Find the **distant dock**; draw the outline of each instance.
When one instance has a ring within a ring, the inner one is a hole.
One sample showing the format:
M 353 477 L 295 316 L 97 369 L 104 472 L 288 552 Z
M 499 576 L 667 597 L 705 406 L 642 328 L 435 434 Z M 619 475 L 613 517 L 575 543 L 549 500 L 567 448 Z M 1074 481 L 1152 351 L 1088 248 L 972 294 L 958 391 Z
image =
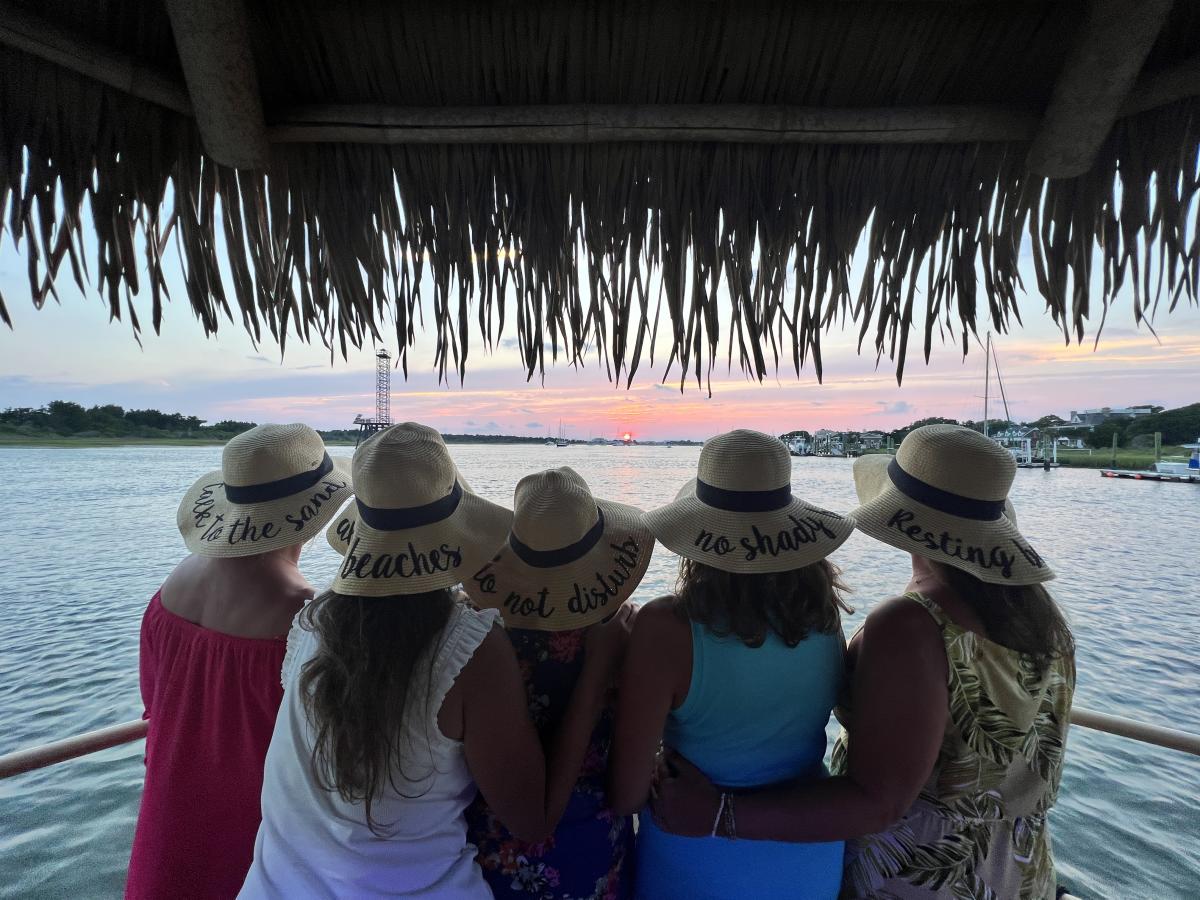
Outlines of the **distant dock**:
M 1112 469 L 1101 469 L 1102 477 L 1165 482 L 1170 482 L 1200 484 L 1200 475 L 1167 474 L 1155 472 Z

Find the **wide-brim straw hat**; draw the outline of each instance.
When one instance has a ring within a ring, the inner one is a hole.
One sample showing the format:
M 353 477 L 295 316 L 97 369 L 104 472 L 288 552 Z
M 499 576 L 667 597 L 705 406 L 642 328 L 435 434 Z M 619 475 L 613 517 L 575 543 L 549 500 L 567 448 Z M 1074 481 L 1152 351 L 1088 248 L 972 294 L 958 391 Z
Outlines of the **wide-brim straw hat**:
M 326 533 L 330 545 L 344 557 L 331 586 L 337 593 L 361 596 L 385 596 L 421 593 L 460 584 L 488 560 L 510 529 L 512 512 L 473 493 L 461 478 L 438 431 L 407 421 L 377 433 L 362 443 L 353 456 L 355 502 L 333 521 Z
M 876 454 L 858 458 L 853 469 L 856 490 L 861 504 L 852 514 L 860 531 L 901 550 L 961 569 L 990 584 L 1033 585 L 1054 578 L 1054 573 L 1019 530 L 1012 507 L 1006 500 L 1017 469 L 1012 454 L 981 434 L 965 427 L 938 424 L 919 427 L 905 437 L 894 457 Z
M 177 525 L 190 552 L 207 557 L 240 557 L 254 555 L 302 543 L 318 535 L 353 493 L 349 459 L 330 457 L 319 434 L 304 424 L 268 424 L 257 426 L 231 439 L 222 451 L 222 468 L 206 473 L 187 490 L 177 510 Z
M 584 478 L 565 466 L 524 477 L 515 487 L 513 527 L 495 557 L 463 584 L 468 595 L 481 607 L 498 609 L 508 627 L 550 631 L 561 631 L 586 627 L 611 615 L 630 597 L 646 573 L 655 542 L 637 507 L 594 498 Z
M 696 478 L 686 484 L 672 503 L 646 514 L 644 520 L 658 541 L 678 554 L 720 570 L 737 573 L 769 573 L 797 570 L 825 558 L 847 540 L 854 528 L 853 519 L 806 502 L 792 493 L 791 457 L 786 446 L 775 437 L 751 430 L 735 430 L 710 439 L 702 448 Z

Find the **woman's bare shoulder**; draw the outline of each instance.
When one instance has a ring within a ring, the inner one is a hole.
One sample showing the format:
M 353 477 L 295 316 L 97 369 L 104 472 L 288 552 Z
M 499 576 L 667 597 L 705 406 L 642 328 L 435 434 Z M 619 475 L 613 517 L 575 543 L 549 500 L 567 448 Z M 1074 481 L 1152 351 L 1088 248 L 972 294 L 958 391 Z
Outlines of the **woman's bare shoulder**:
M 897 595 L 880 602 L 869 612 L 864 622 L 863 637 L 875 641 L 902 642 L 906 640 L 916 639 L 925 642 L 931 639 L 940 642 L 940 633 L 938 625 L 925 608 L 906 595 Z
M 639 630 L 645 635 L 654 635 L 664 637 L 676 636 L 690 632 L 690 627 L 685 617 L 679 614 L 679 599 L 672 595 L 664 595 L 643 604 L 638 608 L 633 627 L 636 634 Z

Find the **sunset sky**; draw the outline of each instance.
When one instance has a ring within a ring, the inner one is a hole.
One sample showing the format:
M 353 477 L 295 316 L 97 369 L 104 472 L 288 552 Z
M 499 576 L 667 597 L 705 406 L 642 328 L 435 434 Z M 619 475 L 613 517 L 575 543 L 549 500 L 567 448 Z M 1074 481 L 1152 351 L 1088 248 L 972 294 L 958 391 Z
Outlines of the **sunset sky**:
M 806 369 L 798 379 L 789 367 L 764 384 L 747 381 L 738 370 L 714 372 L 712 398 L 692 383 L 680 394 L 677 370 L 661 385 L 663 357 L 640 369 L 631 391 L 611 385 L 596 362 L 579 371 L 561 364 L 547 372 L 545 384 L 526 382 L 509 333 L 494 354 L 486 355 L 476 338 L 464 386 L 438 384 L 431 345 L 423 339 L 411 355 L 409 380 L 394 372 L 392 418 L 419 420 L 451 433 L 556 434 L 560 419 L 569 438 L 616 437 L 627 431 L 641 438 L 702 438 L 738 426 L 778 433 L 800 428 L 889 429 L 926 416 L 981 418 L 984 353 L 975 348 L 964 361 L 956 344 L 935 345 L 929 366 L 922 361 L 917 323 L 902 388 L 897 386 L 892 363 L 885 358 L 876 369 L 873 351 L 855 354 L 855 328 L 827 335 L 823 385 Z M 38 406 L 55 399 L 179 411 L 209 420 L 304 421 L 321 428 L 349 427 L 355 414 L 373 411 L 374 351 L 367 349 L 331 363 L 327 350 L 290 341 L 283 360 L 274 342 L 255 347 L 238 322 L 223 323 L 218 338 L 207 340 L 187 305 L 181 284 L 175 286 L 159 337 L 149 330 L 149 297 L 142 297 L 143 346 L 139 348 L 126 321 L 108 323 L 106 307 L 94 292 L 80 298 L 66 276 L 59 280 L 65 303 L 35 311 L 29 299 L 23 261 L 8 242 L 0 252 L 0 284 L 15 325 L 12 332 L 0 325 L 0 406 Z M 1089 407 L 1152 403 L 1172 407 L 1200 400 L 1200 311 L 1182 305 L 1173 315 L 1161 312 L 1154 322 L 1157 335 L 1135 328 L 1129 299 L 1124 297 L 1110 313 L 1097 351 L 1090 340 L 1067 347 L 1039 297 L 1031 293 L 1021 304 L 1026 327 L 995 338 L 1012 418 L 1022 420 Z M 1004 414 L 997 397 L 991 415 Z

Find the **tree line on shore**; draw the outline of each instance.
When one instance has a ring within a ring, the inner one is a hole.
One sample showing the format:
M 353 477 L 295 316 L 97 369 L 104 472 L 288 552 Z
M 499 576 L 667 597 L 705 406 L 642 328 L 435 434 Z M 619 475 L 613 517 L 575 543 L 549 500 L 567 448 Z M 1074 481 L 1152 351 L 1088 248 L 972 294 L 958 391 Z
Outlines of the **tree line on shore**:
M 165 413 L 155 409 L 126 409 L 117 405 L 98 405 L 87 408 L 75 402 L 55 400 L 40 408 L 22 407 L 7 408 L 0 412 L 0 432 L 34 437 L 45 436 L 71 437 L 206 438 L 225 440 L 253 427 L 256 423 L 228 420 L 208 424 L 200 418 L 179 413 Z
M 175 413 L 166 413 L 153 409 L 128 410 L 118 405 L 98 405 L 88 408 L 71 401 L 55 400 L 40 408 L 16 407 L 0 410 L 0 435 L 34 438 L 94 438 L 173 439 L 225 441 L 254 427 L 257 423 L 245 421 L 225 420 L 210 424 L 198 417 Z M 496 435 L 444 435 L 446 442 L 451 443 L 467 440 L 486 443 L 543 442 L 546 438 Z M 319 432 L 324 440 L 331 442 L 355 442 L 359 435 L 358 429 L 336 429 Z

